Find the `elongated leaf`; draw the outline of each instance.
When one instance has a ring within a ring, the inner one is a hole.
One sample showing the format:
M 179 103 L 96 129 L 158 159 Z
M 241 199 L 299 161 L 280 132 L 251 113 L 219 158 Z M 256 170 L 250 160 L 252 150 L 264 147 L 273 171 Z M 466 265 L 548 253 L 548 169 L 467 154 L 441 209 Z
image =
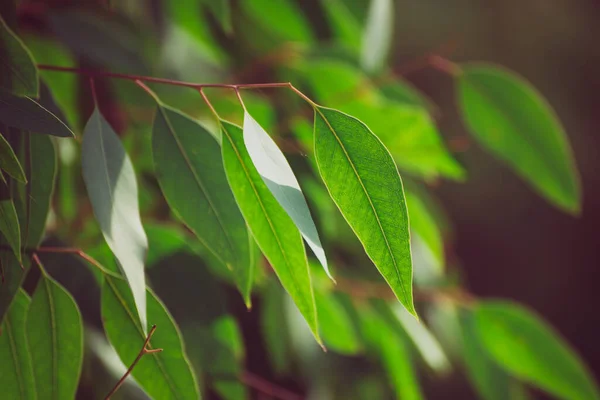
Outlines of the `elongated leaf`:
M 290 217 L 280 205 L 265 184 L 253 164 L 244 144 L 242 128 L 222 120 L 222 129 L 223 135 L 222 144 L 223 160 L 227 177 L 238 205 L 258 245 L 266 257 L 286 290 L 290 295 L 307 322 L 316 339 L 320 344 L 315 302 L 308 264 L 301 235 L 295 227 Z
M 305 240 L 314 253 L 329 277 L 333 278 L 328 268 L 327 261 L 320 239 L 301 188 L 287 160 L 277 145 L 264 129 L 254 120 L 247 110 L 244 115 L 244 142 L 249 155 L 257 171 L 272 194 L 294 222 Z
M 548 103 L 531 85 L 522 78 L 510 72 L 491 65 L 465 65 L 458 79 L 459 99 L 464 119 L 473 135 L 484 147 L 510 166 L 540 194 L 553 204 L 567 212 L 578 214 L 581 206 L 581 193 L 580 180 L 569 143 L 561 123 Z
M 516 303 L 504 301 L 491 301 L 480 304 L 475 310 L 476 328 L 482 343 L 493 359 L 506 370 L 517 377 L 535 385 L 561 398 L 568 399 L 600 399 L 600 393 L 588 370 L 573 349 L 547 324 L 534 314 Z
M 21 235 L 18 216 L 15 207 L 13 200 L 10 195 L 10 189 L 5 181 L 0 183 L 0 231 L 10 246 L 16 258 L 21 262 Z
M 0 90 L 6 91 L 18 96 L 28 96 L 37 97 L 38 93 L 38 73 L 33 58 L 23 43 L 19 38 L 7 25 L 4 20 L 0 16 Z
M 51 139 L 45 135 L 36 135 L 12 130 L 9 137 L 12 145 L 17 151 L 20 163 L 24 166 L 28 185 L 12 180 L 13 188 L 12 193 L 20 225 L 22 245 L 33 248 L 37 247 L 43 235 L 50 204 L 56 170 L 56 155 Z M 22 267 L 14 254 L 7 252 L 0 252 L 0 259 L 4 280 L 0 288 L 0 321 L 5 314 L 11 302 L 22 282 L 29 265 L 29 259 L 24 257 Z M 1 244 L 7 244 L 5 237 L 0 237 Z
M 149 323 L 158 326 L 149 344 L 149 348 L 162 348 L 164 352 L 147 354 L 143 356 L 133 370 L 132 374 L 136 380 L 153 399 L 199 399 L 199 394 L 197 384 L 186 356 L 179 331 L 172 318 L 162 303 L 149 290 L 147 290 Z M 107 336 L 124 364 L 130 366 L 137 356 L 146 336 L 136 316 L 136 307 L 126 281 L 106 274 L 102 290 L 102 315 Z
M 0 92 L 0 122 L 12 127 L 36 133 L 46 134 L 61 137 L 74 137 L 74 134 L 66 124 L 53 114 L 34 100 L 28 97 L 18 97 Z
M 478 334 L 473 313 L 464 313 L 461 317 L 462 345 L 462 353 L 464 358 L 467 375 L 472 383 L 478 394 L 485 400 L 502 400 L 512 398 L 510 395 L 510 378 L 490 356 L 483 345 Z
M 146 300 L 144 262 L 148 244 L 139 214 L 137 185 L 132 164 L 116 134 L 98 110 L 95 109 L 86 126 L 82 146 L 82 164 L 84 180 L 96 219 L 107 243 L 117 258 L 131 288 L 142 327 L 146 328 Z
M 4 361 L 0 365 L 0 385 L 3 395 L 7 398 L 18 400 L 23 400 L 36 399 L 35 384 L 34 385 L 31 357 L 28 346 L 25 328 L 25 321 L 30 303 L 30 299 L 23 290 L 19 290 L 1 326 L 0 343 L 0 359 Z
M 74 300 L 66 290 L 43 272 L 31 302 L 27 318 L 26 325 L 29 347 L 31 353 L 36 391 L 39 399 L 58 400 L 74 398 L 79 379 L 83 358 L 83 327 L 81 315 Z
M 179 112 L 166 106 L 159 105 L 154 124 L 152 142 L 155 168 L 159 183 L 167 201 L 175 213 L 194 233 L 213 255 L 229 269 L 248 306 L 250 302 L 253 263 L 246 224 L 240 212 L 228 183 L 224 168 L 219 144 L 203 126 Z
M 394 9 L 392 0 L 371 0 L 366 24 L 363 35 L 361 53 L 361 64 L 366 71 L 371 72 L 378 72 L 385 64 L 390 48 L 392 41 L 394 22 Z
M 290 367 L 292 359 L 291 355 L 290 340 L 287 333 L 289 329 L 286 322 L 285 307 L 285 303 L 284 299 L 285 293 L 279 284 L 276 280 L 270 280 L 264 290 L 261 303 L 262 307 L 260 315 L 261 319 L 260 321 L 262 336 L 266 345 L 270 363 L 278 375 L 288 371 Z
M 354 355 L 359 353 L 361 349 L 361 344 L 350 317 L 348 313 L 335 295 L 331 293 L 325 294 L 321 294 L 317 292 L 315 295 L 319 319 L 319 324 L 324 341 L 327 347 L 341 354 L 350 355 Z
M 416 315 L 413 303 L 412 288 L 412 267 L 408 218 L 402 183 L 393 159 L 381 141 L 360 121 L 336 110 L 319 107 L 315 107 L 315 155 L 321 176 L 332 198 L 360 240 L 369 256 L 401 302 L 411 314 Z
M 22 182 L 26 183 L 27 181 L 25 174 L 11 146 L 1 134 L 0 136 L 0 168 L 6 172 L 12 177 Z

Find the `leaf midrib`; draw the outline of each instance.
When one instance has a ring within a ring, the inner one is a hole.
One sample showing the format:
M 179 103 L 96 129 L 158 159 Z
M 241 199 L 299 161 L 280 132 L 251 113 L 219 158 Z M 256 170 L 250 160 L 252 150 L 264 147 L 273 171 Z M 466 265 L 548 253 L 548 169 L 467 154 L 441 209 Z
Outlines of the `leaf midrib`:
M 397 262 L 393 253 L 386 234 L 384 230 L 377 212 L 372 201 L 352 160 L 340 138 L 338 136 L 326 117 L 319 109 L 315 107 L 315 111 L 319 113 L 321 117 L 337 141 L 344 153 L 355 174 L 355 175 L 361 186 L 365 195 L 369 202 L 369 204 L 377 222 L 389 253 L 392 259 L 397 278 L 400 283 L 401 289 L 406 302 L 410 300 L 407 294 L 405 287 L 404 281 L 401 276 L 399 271 Z

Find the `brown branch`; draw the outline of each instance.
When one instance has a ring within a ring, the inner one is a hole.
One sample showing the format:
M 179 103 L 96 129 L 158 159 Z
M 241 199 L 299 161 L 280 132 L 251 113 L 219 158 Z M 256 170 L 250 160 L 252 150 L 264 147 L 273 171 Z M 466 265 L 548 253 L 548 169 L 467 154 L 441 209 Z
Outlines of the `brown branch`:
M 245 371 L 241 374 L 240 381 L 246 385 L 267 396 L 282 400 L 302 400 L 303 397 L 288 390 L 272 383 L 262 378 L 247 371 Z
M 112 395 L 120 388 L 127 378 L 131 373 L 133 369 L 144 355 L 147 354 L 160 352 L 164 349 L 148 349 L 149 342 L 154 333 L 156 329 L 156 325 L 153 325 L 146 338 L 143 344 L 142 348 L 135 359 L 131 365 L 109 393 L 107 395 L 104 400 L 109 400 Z

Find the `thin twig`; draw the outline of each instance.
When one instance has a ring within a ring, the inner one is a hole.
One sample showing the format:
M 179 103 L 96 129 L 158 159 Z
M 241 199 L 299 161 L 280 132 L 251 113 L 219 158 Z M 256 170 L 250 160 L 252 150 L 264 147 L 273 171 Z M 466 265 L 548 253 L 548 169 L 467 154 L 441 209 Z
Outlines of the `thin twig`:
M 240 380 L 246 385 L 265 395 L 282 400 L 302 400 L 303 397 L 288 390 L 272 383 L 262 378 L 247 371 L 244 371 L 241 375 Z
M 80 257 L 100 270 L 103 274 L 110 274 L 111 272 L 109 271 L 99 262 L 79 248 L 61 247 L 40 247 L 35 249 L 24 249 L 23 251 L 27 253 L 45 253 L 55 253 L 72 254 L 76 255 Z
M 164 349 L 148 349 L 149 342 L 154 333 L 156 329 L 156 325 L 153 325 L 147 336 L 141 349 L 137 356 L 131 365 L 125 373 L 108 394 L 105 398 L 105 400 L 109 400 L 112 395 L 120 388 L 127 378 L 131 373 L 133 369 L 145 354 L 161 352 Z

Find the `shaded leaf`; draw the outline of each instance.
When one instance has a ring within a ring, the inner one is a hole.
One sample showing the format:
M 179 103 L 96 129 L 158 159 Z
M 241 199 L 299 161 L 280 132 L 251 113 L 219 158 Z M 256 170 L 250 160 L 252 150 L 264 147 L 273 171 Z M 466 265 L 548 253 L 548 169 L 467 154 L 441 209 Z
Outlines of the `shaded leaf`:
M 412 290 L 412 267 L 408 218 L 402 183 L 395 164 L 389 152 L 377 137 L 359 120 L 336 110 L 319 107 L 315 107 L 315 154 L 321 176 L 332 198 L 360 240 L 369 256 L 401 302 L 411 314 L 416 315 L 413 303 Z
M 359 353 L 361 349 L 361 345 L 352 321 L 346 310 L 333 293 L 323 294 L 316 291 L 315 295 L 319 319 L 320 332 L 321 332 L 325 345 L 338 353 L 346 355 L 354 355 Z
M 316 339 L 319 343 L 318 325 L 313 291 L 306 254 L 300 233 L 294 226 L 290 217 L 280 205 L 267 187 L 253 164 L 244 144 L 242 128 L 222 120 L 222 131 L 223 135 L 222 144 L 223 160 L 228 180 L 238 205 L 258 245 L 274 270 L 285 289 L 289 293 L 308 324 Z
M 46 134 L 61 137 L 73 137 L 75 136 L 68 126 L 57 117 L 37 102 L 29 97 L 18 97 L 0 92 L 0 122 L 12 127 L 35 133 Z
M 574 214 L 578 214 L 581 206 L 581 186 L 579 176 L 567 137 L 561 124 L 551 107 L 536 89 L 522 78 L 508 71 L 492 65 L 464 65 L 458 79 L 459 101 L 464 119 L 474 137 L 488 150 L 510 166 L 540 194 L 557 207 Z
M 438 270 L 442 270 L 444 262 L 444 249 L 442 235 L 433 214 L 428 208 L 426 203 L 414 192 L 410 191 L 406 191 L 406 198 L 409 214 L 411 233 L 419 236 L 430 250 L 435 259 Z
M 15 207 L 13 200 L 11 197 L 9 188 L 5 180 L 4 182 L 0 182 L 0 233 L 2 233 L 3 237 L 9 244 L 16 258 L 21 262 L 21 235 L 18 216 Z
M 327 260 L 315 225 L 301 188 L 295 176 L 293 171 L 285 157 L 274 141 L 262 127 L 254 120 L 247 110 L 244 115 L 244 142 L 248 153 L 257 171 L 272 194 L 294 222 L 303 237 L 316 256 L 329 277 L 332 278 L 327 264 Z
M 28 50 L 18 36 L 12 31 L 0 16 L 0 90 L 5 91 L 17 96 L 28 96 L 37 97 L 38 93 L 38 73 L 33 59 Z
M 394 9 L 392 0 L 371 0 L 366 23 L 363 34 L 361 52 L 361 65 L 367 71 L 372 73 L 377 72 L 384 66 L 388 56 L 392 42 L 394 23 Z
M 12 177 L 26 184 L 27 180 L 25 174 L 21 165 L 20 164 L 18 159 L 11 146 L 0 133 L 0 168 Z
M 291 356 L 290 342 L 287 334 L 288 328 L 286 322 L 284 295 L 285 294 L 278 282 L 272 279 L 267 285 L 263 293 L 261 304 L 262 306 L 260 317 L 261 332 L 266 345 L 270 362 L 276 373 L 281 375 L 289 370 L 292 361 Z
M 3 395 L 8 398 L 17 400 L 36 399 L 36 395 L 31 358 L 27 342 L 27 338 L 25 328 L 25 324 L 27 313 L 30 303 L 30 298 L 23 290 L 19 290 L 16 295 L 8 312 L 1 326 L 0 343 L 0 359 L 4 361 L 0 365 L 0 385 Z
M 76 391 L 83 361 L 83 328 L 82 319 L 78 308 L 72 296 L 61 286 L 42 271 L 42 275 L 32 299 L 27 318 L 26 325 L 29 347 L 31 353 L 36 391 L 39 399 L 58 400 L 75 398 Z
M 496 363 L 518 378 L 533 384 L 559 397 L 567 399 L 599 399 L 600 395 L 596 384 L 584 364 L 574 350 L 548 325 L 536 315 L 516 303 L 505 301 L 487 301 L 479 304 L 475 310 L 476 329 L 484 347 Z
M 82 146 L 82 161 L 83 177 L 96 219 L 107 243 L 119 262 L 121 268 L 131 288 L 140 320 L 145 330 L 146 324 L 146 302 L 144 260 L 148 245 L 139 214 L 137 184 L 132 164 L 116 134 L 96 107 L 86 126 Z
M 249 306 L 254 265 L 250 248 L 249 236 L 246 224 L 240 212 L 228 183 L 223 164 L 219 143 L 202 125 L 181 113 L 166 106 L 159 105 L 154 124 L 152 140 L 155 169 L 160 186 L 169 205 L 174 212 L 194 233 L 203 245 L 223 264 L 229 269 L 247 305 Z
M 148 303 L 148 323 L 158 326 L 148 348 L 162 348 L 163 352 L 144 355 L 133 370 L 132 375 L 140 385 L 152 398 L 161 399 L 199 399 L 199 394 L 197 384 L 185 353 L 180 333 L 172 318 L 162 303 L 149 289 L 147 293 Z M 102 289 L 102 314 L 105 330 L 110 342 L 125 365 L 131 365 L 138 354 L 146 337 L 144 331 L 135 315 L 135 305 L 127 284 L 124 280 L 106 274 Z

